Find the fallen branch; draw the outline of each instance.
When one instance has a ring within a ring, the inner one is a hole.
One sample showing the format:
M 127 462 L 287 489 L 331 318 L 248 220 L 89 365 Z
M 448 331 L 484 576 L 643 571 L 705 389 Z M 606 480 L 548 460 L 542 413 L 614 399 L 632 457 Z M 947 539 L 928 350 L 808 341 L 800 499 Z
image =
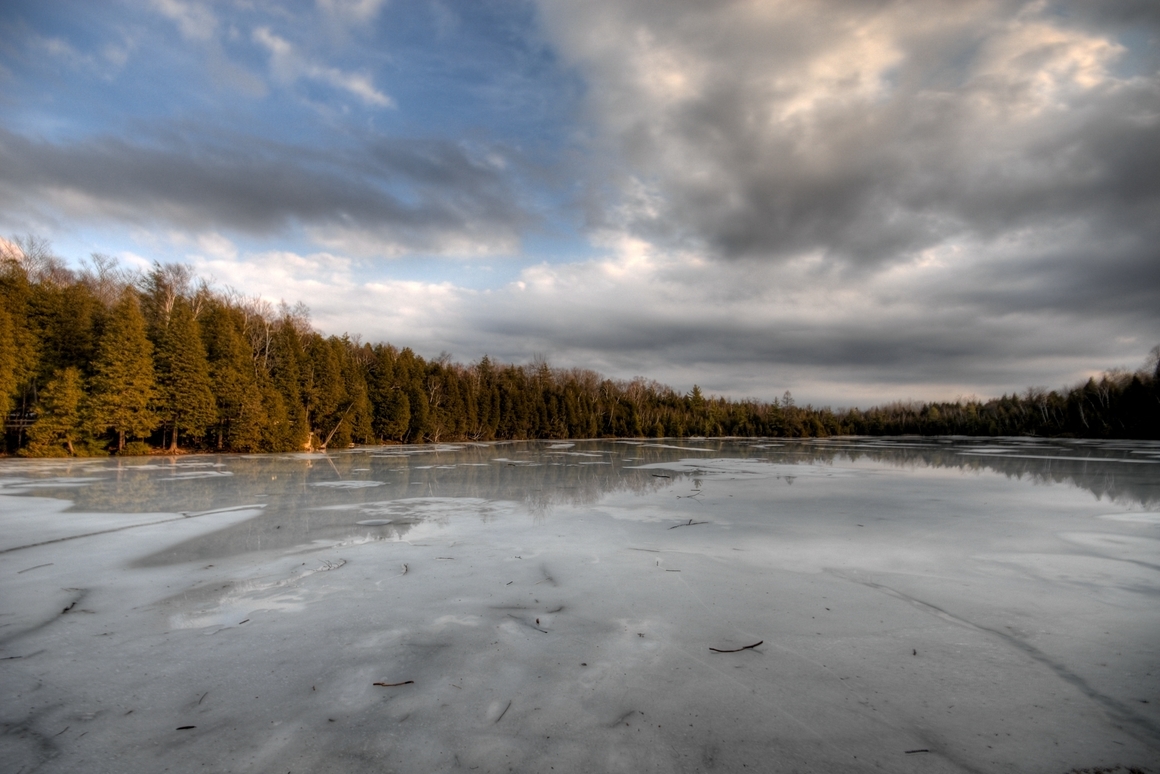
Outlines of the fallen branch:
M 674 529 L 680 527 L 684 527 L 705 524 L 710 522 L 706 521 L 694 521 L 693 519 L 689 519 L 688 523 L 681 523 L 670 527 L 667 529 Z
M 378 682 L 373 683 L 374 686 L 389 687 L 396 687 L 411 684 L 415 682 L 412 680 L 408 680 L 406 681 L 394 683 Z
M 711 647 L 709 649 L 710 651 L 718 653 L 731 653 L 740 652 L 746 650 L 753 649 L 763 644 L 763 640 L 759 642 L 736 649 L 719 649 Z
M 322 449 L 326 449 L 330 441 L 337 431 L 342 422 L 353 407 L 353 402 L 343 414 L 322 445 Z

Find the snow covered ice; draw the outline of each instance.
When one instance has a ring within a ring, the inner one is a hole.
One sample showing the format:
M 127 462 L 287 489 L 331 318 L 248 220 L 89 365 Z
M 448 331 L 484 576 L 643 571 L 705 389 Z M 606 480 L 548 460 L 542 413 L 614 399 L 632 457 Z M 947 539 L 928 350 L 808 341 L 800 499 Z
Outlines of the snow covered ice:
M 1156 766 L 1160 751 L 1160 443 L 866 438 L 468 444 L 363 448 L 328 454 L 0 462 L 0 769 L 6 772 L 364 772 L 476 771 L 1062 772 L 1093 766 Z

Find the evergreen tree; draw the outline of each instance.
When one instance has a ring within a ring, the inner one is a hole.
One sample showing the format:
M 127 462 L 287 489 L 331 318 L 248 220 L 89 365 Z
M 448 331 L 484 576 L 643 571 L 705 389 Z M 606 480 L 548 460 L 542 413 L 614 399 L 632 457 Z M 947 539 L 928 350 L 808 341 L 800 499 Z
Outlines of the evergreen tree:
M 346 400 L 349 404 L 349 413 L 342 425 L 349 435 L 343 441 L 343 445 L 354 443 L 368 444 L 374 441 L 373 418 L 374 412 L 370 400 L 367 379 L 367 367 L 373 359 L 373 352 L 353 344 L 343 336 L 346 351 L 342 366 Z
M 216 447 L 220 450 L 228 449 L 245 452 L 254 452 L 263 449 L 264 426 L 268 423 L 262 391 L 259 388 L 251 351 L 244 338 L 235 312 L 221 303 L 213 303 L 207 310 L 202 328 L 205 338 L 211 385 L 216 404 Z
M 153 430 L 157 418 L 151 407 L 156 394 L 152 355 L 153 347 L 146 336 L 145 324 L 135 293 L 127 289 L 113 310 L 97 347 L 91 383 L 92 424 L 100 433 L 110 429 L 117 434 L 117 450 L 124 450 L 126 437 L 144 437 Z
M 380 405 L 380 415 L 382 419 L 379 429 L 381 436 L 385 439 L 401 441 L 405 440 L 411 424 L 411 413 L 410 402 L 406 392 L 401 389 L 393 389 L 387 392 Z
M 346 402 L 341 365 L 341 343 L 334 337 L 327 339 L 315 333 L 309 340 L 306 350 L 307 357 L 306 388 L 304 392 L 311 431 L 313 435 L 311 442 L 324 448 L 342 428 L 345 416 L 350 407 Z M 347 439 L 339 438 L 340 444 Z
M 283 395 L 264 372 L 259 371 L 259 388 L 262 404 L 262 409 L 267 421 L 262 425 L 261 446 L 262 451 L 293 451 L 301 446 L 294 434 L 294 424 L 291 420 Z
M 106 310 L 85 284 L 75 282 L 65 285 L 42 283 L 35 286 L 29 300 L 29 319 L 35 330 L 39 343 L 38 383 L 42 385 L 63 369 L 74 366 L 84 369 L 94 361 L 97 333 L 104 321 Z
M 4 308 L 0 306 L 0 424 L 5 420 L 11 407 L 13 395 L 17 386 L 16 373 L 16 363 L 17 349 L 11 316 Z
M 480 417 L 480 437 L 484 440 L 491 440 L 496 439 L 501 418 L 501 397 L 499 388 L 494 371 L 490 369 L 487 378 L 481 380 Z
M 426 372 L 426 363 L 409 348 L 403 348 L 396 363 L 396 373 L 401 388 L 406 395 L 409 411 L 409 421 L 404 440 L 413 443 L 421 443 L 426 439 L 430 430 L 429 417 L 430 412 L 427 394 L 423 383 Z
M 277 446 L 281 449 L 300 449 L 306 447 L 310 439 L 310 428 L 303 393 L 303 373 L 306 356 L 301 337 L 294 319 L 285 314 L 277 325 L 270 347 L 271 380 L 282 405 L 282 411 L 286 418 L 286 424 L 276 435 Z M 272 412 L 271 400 L 266 400 L 267 412 Z
M 7 411 L 15 410 L 26 416 L 35 401 L 36 387 L 36 374 L 38 369 L 40 345 L 36 332 L 30 322 L 29 305 L 36 286 L 31 280 L 23 262 L 16 257 L 7 254 L 0 257 L 0 311 L 7 312 L 10 324 L 10 336 L 0 336 L 0 360 L 7 361 L 6 351 L 11 354 L 12 371 L 7 373 L 4 369 L 4 363 L 0 361 L 0 389 L 5 389 L 0 398 L 0 406 L 7 406 Z
M 370 397 L 373 407 L 373 429 L 378 439 L 401 441 L 405 438 L 410 421 L 410 410 L 409 401 L 405 393 L 401 390 L 396 377 L 396 363 L 399 352 L 391 345 L 377 345 L 374 349 L 375 360 L 372 366 L 373 376 L 370 382 Z
M 179 297 L 170 309 L 168 324 L 159 337 L 156 358 L 159 384 L 158 411 L 169 437 L 169 451 L 177 452 L 180 433 L 201 437 L 214 422 L 217 414 L 209 373 L 209 366 L 197 323 L 187 300 Z
M 37 419 L 28 432 L 29 445 L 21 452 L 29 456 L 54 456 L 77 455 L 76 444 L 81 440 L 84 430 L 81 405 L 84 399 L 84 390 L 80 370 L 74 367 L 70 367 L 56 373 L 41 392 Z

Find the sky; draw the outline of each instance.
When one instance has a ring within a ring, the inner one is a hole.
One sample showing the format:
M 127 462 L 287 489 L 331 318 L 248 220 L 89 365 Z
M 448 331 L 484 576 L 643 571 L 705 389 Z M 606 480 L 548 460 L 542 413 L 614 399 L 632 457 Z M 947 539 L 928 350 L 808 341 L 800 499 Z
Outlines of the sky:
M 685 390 L 774 400 L 790 389 L 799 403 L 852 407 L 908 399 L 942 400 L 1068 385 L 1108 368 L 1138 368 L 1160 340 L 1160 4 L 1152 1 L 827 0 L 510 0 L 109 0 L 7 1 L 0 3 L 0 235 L 44 238 L 72 266 L 99 252 L 132 267 L 185 262 L 220 288 L 309 306 L 318 330 L 411 347 L 421 355 L 590 368 L 615 378 L 645 376 Z

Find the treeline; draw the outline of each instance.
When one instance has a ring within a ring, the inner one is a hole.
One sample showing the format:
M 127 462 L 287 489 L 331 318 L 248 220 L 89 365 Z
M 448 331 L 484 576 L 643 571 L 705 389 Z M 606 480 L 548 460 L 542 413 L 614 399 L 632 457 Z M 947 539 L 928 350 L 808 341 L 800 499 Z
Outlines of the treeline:
M 788 392 L 780 403 L 704 396 L 697 386 L 687 395 L 648 380 L 615 381 L 588 370 L 494 363 L 487 357 L 466 366 L 443 356 L 427 360 L 407 348 L 362 342 L 358 337 L 324 336 L 311 327 L 307 310 L 210 288 L 182 264 L 155 265 L 150 272 L 129 272 L 107 257 L 96 255 L 79 270 L 69 270 L 41 241 L 30 238 L 0 245 L 0 415 L 5 417 L 5 450 L 31 456 L 87 455 L 185 449 L 254 452 L 341 448 L 356 444 L 552 438 L 731 436 L 813 437 L 856 434 L 1068 435 L 1094 437 L 1160 438 L 1160 372 L 1113 373 L 1063 392 L 1038 391 L 982 402 L 889 405 L 864 411 L 795 406 Z
M 1113 371 L 1061 391 L 1032 388 L 1019 395 L 1005 395 L 997 399 L 948 403 L 898 404 L 848 413 L 855 418 L 851 425 L 855 434 L 876 435 L 937 435 L 1004 436 L 1029 435 L 1050 437 L 1160 439 L 1160 367 L 1133 372 Z

